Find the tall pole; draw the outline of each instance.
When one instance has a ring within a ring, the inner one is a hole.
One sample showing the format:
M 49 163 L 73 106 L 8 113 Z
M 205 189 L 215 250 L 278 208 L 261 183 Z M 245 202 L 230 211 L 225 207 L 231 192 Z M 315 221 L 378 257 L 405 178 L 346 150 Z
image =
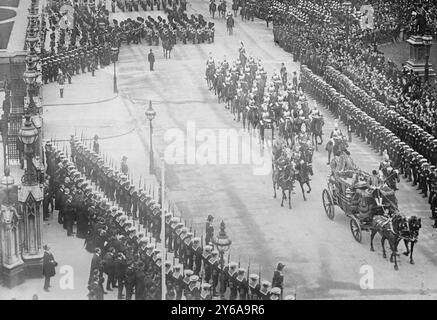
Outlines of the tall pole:
M 162 160 L 161 181 L 162 185 L 161 186 L 161 200 L 162 198 L 161 207 L 161 231 L 162 257 L 164 257 L 164 253 L 166 249 L 165 246 L 166 239 L 165 236 L 165 213 L 164 208 L 165 186 L 165 161 L 163 156 L 161 159 Z M 162 290 L 162 300 L 166 300 L 166 296 L 165 291 L 166 291 L 165 272 L 165 262 L 161 264 Z
M 117 81 L 116 68 L 116 58 L 114 55 L 114 72 L 113 87 L 114 87 L 113 90 L 114 93 L 118 93 Z
M 425 59 L 425 67 L 424 82 L 426 83 L 428 82 L 429 74 L 429 54 L 426 54 Z
M 152 175 L 154 170 L 154 163 L 153 146 L 153 129 L 152 120 L 150 120 L 150 151 L 149 168 L 149 174 Z
M 220 299 L 223 299 L 224 295 L 223 275 L 224 263 L 224 251 L 222 250 L 220 250 L 220 266 L 219 281 L 220 293 L 219 291 L 220 297 Z

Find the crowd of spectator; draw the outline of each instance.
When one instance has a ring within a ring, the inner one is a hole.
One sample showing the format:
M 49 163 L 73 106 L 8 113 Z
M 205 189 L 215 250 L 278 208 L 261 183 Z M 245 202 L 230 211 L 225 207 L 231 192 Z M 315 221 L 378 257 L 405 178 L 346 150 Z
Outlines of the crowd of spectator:
M 294 54 L 294 58 L 309 66 L 315 73 L 322 75 L 326 66 L 331 65 L 346 75 L 359 87 L 365 90 L 370 96 L 383 103 L 391 106 L 409 120 L 421 126 L 428 132 L 436 135 L 436 89 L 432 82 L 423 83 L 419 75 L 405 69 L 399 70 L 395 63 L 385 57 L 383 53 L 378 50 L 378 45 L 375 36 L 369 37 L 369 31 L 363 32 L 358 24 L 352 24 L 348 31 L 345 26 L 339 23 L 337 18 L 329 15 L 330 9 L 321 10 L 319 4 L 323 3 L 332 8 L 334 0 L 312 2 L 301 0 L 293 0 L 287 3 L 276 2 L 273 8 L 274 14 L 274 31 L 275 41 L 287 50 Z

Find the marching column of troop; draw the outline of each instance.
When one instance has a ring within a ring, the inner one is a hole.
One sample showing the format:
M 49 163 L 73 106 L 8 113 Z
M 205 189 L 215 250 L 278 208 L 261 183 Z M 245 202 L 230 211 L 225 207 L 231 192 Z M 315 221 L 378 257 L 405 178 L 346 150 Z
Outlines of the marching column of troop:
M 44 84 L 58 81 L 58 76 L 61 72 L 67 78 L 69 83 L 71 83 L 73 77 L 83 73 L 90 72 L 94 75 L 95 70 L 105 67 L 111 63 L 111 46 L 107 43 L 94 48 L 82 48 L 67 50 L 57 54 L 52 54 L 44 55 L 42 59 L 42 80 Z
M 159 11 L 162 7 L 164 11 L 167 7 L 171 7 L 175 5 L 181 6 L 185 11 L 187 4 L 187 0 L 112 0 L 111 5 L 113 14 L 115 10 L 116 5 L 121 11 L 126 12 L 139 11 L 140 8 L 145 11 L 149 10 L 153 11 L 155 8 Z
M 175 8 L 166 10 L 167 20 L 159 15 L 156 20 L 150 16 L 145 19 L 142 17 L 137 17 L 135 21 L 129 18 L 120 22 L 114 19 L 113 21 L 115 29 L 120 38 L 120 43 L 124 42 L 129 45 L 131 42 L 139 44 L 143 38 L 150 46 L 159 44 L 161 40 L 163 46 L 168 45 L 174 46 L 179 41 L 184 44 L 191 42 L 194 44 L 199 43 L 210 43 L 214 42 L 214 23 L 205 21 L 202 15 L 194 15 L 188 16 L 185 12 Z
M 260 60 L 256 62 L 254 58 L 247 55 L 243 43 L 239 50 L 239 59 L 229 64 L 226 59 L 217 62 L 210 56 L 206 63 L 206 78 L 211 91 L 213 88 L 219 102 L 224 101 L 226 108 L 231 110 L 236 121 L 242 120 L 244 129 L 259 128 L 262 141 L 264 137 L 264 129 L 278 128 L 282 138 L 294 145 L 296 139 L 303 143 L 308 142 L 311 124 L 314 119 L 321 118 L 321 114 L 316 109 L 311 110 L 299 85 L 298 78 L 295 71 L 290 79 L 284 63 L 282 64 L 280 72 L 275 72 L 269 80 Z
M 383 170 L 396 168 L 415 186 L 417 185 L 423 196 L 428 198 L 432 213 L 432 217 L 435 221 L 434 227 L 437 227 L 437 173 L 435 159 L 437 151 L 435 141 L 430 139 L 423 131 L 393 111 L 388 109 L 382 104 L 368 97 L 366 93 L 351 83 L 346 81 L 340 73 L 329 66 L 325 73 L 325 81 L 316 75 L 306 66 L 301 67 L 301 78 L 304 89 L 321 101 L 337 117 L 344 121 L 360 138 L 368 143 L 385 158 L 379 169 Z M 395 175 L 385 174 L 385 178 L 390 177 L 388 184 L 396 191 L 396 179 L 399 183 L 399 178 Z M 410 142 L 413 146 L 420 147 L 422 152 L 427 155 L 427 159 L 412 148 Z
M 159 241 L 161 222 L 161 206 L 150 194 L 141 189 L 136 190 L 126 175 L 110 167 L 98 153 L 100 151 L 97 136 L 92 146 L 88 146 L 72 135 L 71 144 L 71 159 L 49 142 L 46 146 L 47 172 L 49 177 L 47 185 L 53 192 L 46 197 L 55 197 L 55 207 L 59 212 L 59 223 L 63 223 L 68 235 L 73 235 L 73 224 L 77 222 L 77 237 L 85 239 L 86 249 L 99 257 L 100 264 L 94 264 L 90 276 L 90 298 L 96 298 L 103 289 L 104 280 L 103 275 L 107 275 L 106 290 L 118 286 L 118 298 L 122 300 L 125 287 L 126 299 L 132 299 L 134 294 L 136 299 L 160 299 L 160 288 L 159 290 L 161 258 L 160 250 L 156 246 Z M 249 281 L 246 273 L 250 271 L 239 267 L 239 263 L 228 261 L 227 265 L 221 265 L 219 253 L 211 242 L 213 238 L 212 215 L 208 216 L 205 237 L 207 245 L 203 245 L 203 237 L 196 237 L 191 228 L 186 227 L 181 218 L 165 211 L 166 245 L 168 252 L 173 253 L 173 261 L 164 261 L 168 299 L 212 299 L 214 294 L 220 294 L 223 298 L 229 287 L 229 299 L 282 299 L 283 276 L 282 272 L 283 264 L 278 265 L 272 283 L 260 280 L 260 274 L 250 274 Z
M 69 236 L 73 235 L 73 224 L 77 223 L 77 237 L 85 239 L 85 246 L 88 251 L 95 252 L 91 266 L 89 281 L 89 299 L 103 299 L 105 275 L 107 276 L 106 283 L 106 290 L 109 291 L 113 288 L 118 288 L 118 298 L 122 300 L 124 293 L 128 301 L 135 295 L 135 299 L 157 300 L 161 298 L 160 280 L 162 260 L 156 239 L 152 239 L 151 231 L 147 238 L 147 231 L 141 232 L 135 228 L 135 223 L 120 204 L 111 201 L 93 187 L 85 172 L 80 172 L 74 163 L 70 161 L 68 155 L 49 142 L 46 145 L 46 157 L 48 180 L 46 188 L 52 190 L 52 193 L 46 193 L 45 197 L 55 197 L 55 209 L 59 210 L 58 222 L 63 224 Z M 48 202 L 52 199 L 43 199 Z

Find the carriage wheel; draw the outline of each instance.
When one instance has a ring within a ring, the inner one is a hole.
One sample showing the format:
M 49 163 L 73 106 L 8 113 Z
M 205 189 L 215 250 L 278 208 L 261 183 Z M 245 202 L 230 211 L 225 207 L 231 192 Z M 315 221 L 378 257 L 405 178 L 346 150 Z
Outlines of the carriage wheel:
M 355 240 L 359 243 L 361 243 L 362 237 L 362 232 L 361 227 L 359 222 L 355 217 L 351 217 L 350 224 L 351 232 Z
M 325 211 L 326 214 L 330 220 L 333 220 L 335 215 L 335 207 L 330 194 L 328 190 L 326 189 L 324 189 L 322 195 L 323 204 Z

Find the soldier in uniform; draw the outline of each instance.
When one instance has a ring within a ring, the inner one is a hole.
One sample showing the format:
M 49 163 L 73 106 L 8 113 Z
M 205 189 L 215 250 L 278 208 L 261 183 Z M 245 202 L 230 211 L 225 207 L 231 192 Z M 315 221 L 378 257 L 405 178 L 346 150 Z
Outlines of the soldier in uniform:
M 246 270 L 243 268 L 239 268 L 238 270 L 238 274 L 236 278 L 236 285 L 238 293 L 239 300 L 247 300 L 248 289 L 248 282 L 246 276 Z
M 204 283 L 201 285 L 200 300 L 212 300 L 211 286 L 212 285 L 208 283 Z
M 185 295 L 187 300 L 200 300 L 200 285 L 199 278 L 197 275 L 193 275 L 191 276 L 190 277 L 190 282 L 188 286 L 188 289 Z
M 270 292 L 271 284 L 269 281 L 263 280 L 265 281 L 262 281 L 261 287 L 259 291 L 259 300 L 270 300 Z
M 172 281 L 175 288 L 176 294 L 176 300 L 181 300 L 183 292 L 183 280 L 184 278 L 181 272 L 182 265 L 178 264 L 174 266 L 174 269 L 172 275 Z
M 273 287 L 270 291 L 270 300 L 280 300 L 282 293 L 282 289 L 277 287 Z
M 248 289 L 249 287 L 248 296 L 248 300 L 258 300 L 260 296 L 259 293 L 260 290 L 259 277 L 257 274 L 251 274 L 250 273 L 249 278 Z
M 221 295 L 223 297 L 227 287 L 229 287 L 230 291 L 230 295 L 229 299 L 232 300 L 236 300 L 238 292 L 236 278 L 238 273 L 237 268 L 238 264 L 235 262 L 230 262 L 229 265 L 224 268 L 223 273 L 224 274 L 223 279 L 223 287 Z
M 211 267 L 212 272 L 211 274 L 213 291 L 213 295 L 216 296 L 217 294 L 217 289 L 219 277 L 219 273 L 221 272 L 221 268 L 219 262 L 219 256 L 218 258 L 219 253 L 217 250 L 213 250 L 209 259 L 208 262 Z
M 284 283 L 284 279 L 283 270 L 285 266 L 282 262 L 278 262 L 276 269 L 273 275 L 272 286 L 280 289 L 281 290 L 280 294 L 282 298 L 282 296 Z

